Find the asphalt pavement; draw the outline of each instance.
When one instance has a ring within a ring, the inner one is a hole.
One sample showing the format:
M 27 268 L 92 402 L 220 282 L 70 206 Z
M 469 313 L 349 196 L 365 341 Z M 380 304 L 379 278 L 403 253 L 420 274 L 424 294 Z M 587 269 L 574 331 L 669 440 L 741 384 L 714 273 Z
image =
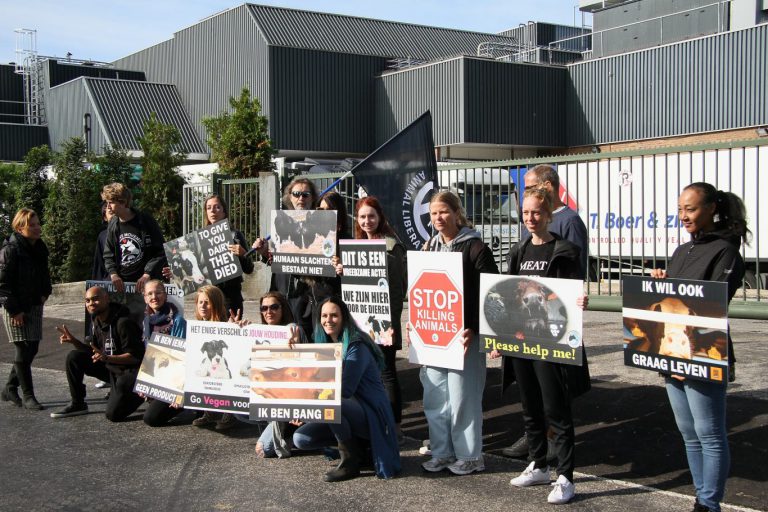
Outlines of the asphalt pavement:
M 354 481 L 332 484 L 322 483 L 322 475 L 332 464 L 315 452 L 281 460 L 256 458 L 253 452 L 259 429 L 245 424 L 225 433 L 191 427 L 192 412 L 183 414 L 166 427 L 154 429 L 144 426 L 139 412 L 120 424 L 111 424 L 103 416 L 105 391 L 93 388 L 94 380 L 88 379 L 90 415 L 52 420 L 48 413 L 69 401 L 63 365 L 67 347 L 59 346 L 54 326 L 65 322 L 76 332 L 82 332 L 82 304 L 47 305 L 43 341 L 33 369 L 38 398 L 48 409 L 34 413 L 0 402 L 0 509 L 4 511 L 65 510 L 330 510 L 446 510 L 521 511 L 558 509 L 546 503 L 547 486 L 516 490 L 508 483 L 527 463 L 501 456 L 499 451 L 522 434 L 522 420 L 516 385 L 501 396 L 498 362 L 490 361 L 484 403 L 485 472 L 462 477 L 422 473 L 418 448 L 428 432 L 422 410 L 418 370 L 402 352 L 398 365 L 406 403 L 403 426 L 407 441 L 402 450 L 403 472 L 398 478 L 383 482 L 369 472 Z M 560 509 L 584 511 L 692 510 L 693 492 L 682 443 L 658 374 L 622 366 L 620 314 L 585 312 L 585 342 L 589 355 L 594 389 L 574 402 L 576 429 L 576 499 Z M 731 326 L 738 362 L 738 381 L 729 387 L 728 419 L 732 464 L 723 510 L 768 510 L 768 381 L 765 375 L 765 322 L 733 319 Z M 0 372 L 8 373 L 13 351 L 2 328 L 0 336 Z M 256 303 L 247 302 L 246 317 L 257 318 Z

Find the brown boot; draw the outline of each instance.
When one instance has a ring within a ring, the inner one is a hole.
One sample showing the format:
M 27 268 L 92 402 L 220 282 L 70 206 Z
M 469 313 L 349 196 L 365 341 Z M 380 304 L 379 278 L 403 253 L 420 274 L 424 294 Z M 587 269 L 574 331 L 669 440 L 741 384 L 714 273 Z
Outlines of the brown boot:
M 338 447 L 341 458 L 339 465 L 334 469 L 326 473 L 324 480 L 327 482 L 337 482 L 356 478 L 360 473 L 361 448 L 357 439 L 353 437 L 346 441 L 338 443 Z

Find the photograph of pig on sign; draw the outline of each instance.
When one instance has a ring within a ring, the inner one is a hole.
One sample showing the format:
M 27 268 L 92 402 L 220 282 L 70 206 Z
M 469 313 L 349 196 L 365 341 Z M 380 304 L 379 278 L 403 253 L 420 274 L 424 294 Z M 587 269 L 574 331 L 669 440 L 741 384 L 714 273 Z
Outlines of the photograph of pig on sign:
M 217 284 L 234 279 L 242 275 L 242 269 L 239 258 L 229 250 L 229 245 L 237 243 L 230 228 L 228 219 L 220 221 L 165 243 L 164 247 L 169 266 L 172 274 L 172 280 L 186 295 L 192 293 L 203 285 Z
M 678 279 L 654 279 L 646 277 L 626 276 L 623 280 L 624 365 L 647 369 L 665 374 L 713 382 L 727 382 L 729 353 L 727 307 L 727 282 L 682 280 Z

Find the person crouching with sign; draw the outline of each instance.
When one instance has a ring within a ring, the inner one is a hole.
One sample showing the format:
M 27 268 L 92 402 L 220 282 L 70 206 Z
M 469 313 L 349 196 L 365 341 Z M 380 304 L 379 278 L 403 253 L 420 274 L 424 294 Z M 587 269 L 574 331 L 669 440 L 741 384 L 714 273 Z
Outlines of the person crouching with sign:
M 586 355 L 579 366 L 505 356 L 503 366 L 508 372 L 510 363 L 514 371 L 520 391 L 526 435 L 528 440 L 531 463 L 521 474 L 510 481 L 512 486 L 525 487 L 550 483 L 550 473 L 547 461 L 547 424 L 554 435 L 553 442 L 557 459 L 556 472 L 558 476 L 547 502 L 554 504 L 568 503 L 574 496 L 573 472 L 575 467 L 574 450 L 575 438 L 571 405 L 571 400 L 590 388 Z M 512 248 L 508 256 L 508 274 L 570 279 L 580 279 L 580 249 L 574 244 L 547 231 L 552 217 L 552 200 L 545 188 L 534 188 L 525 190 L 522 212 L 524 222 L 531 235 Z M 581 296 L 576 304 L 583 309 L 587 306 L 587 296 Z M 497 358 L 502 354 L 493 350 L 490 357 Z
M 337 297 L 330 297 L 320 304 L 320 316 L 313 335 L 315 343 L 342 343 L 342 384 L 341 423 L 308 423 L 301 426 L 293 436 L 294 445 L 299 449 L 312 450 L 324 448 L 337 444 L 341 457 L 340 465 L 325 474 L 324 481 L 333 482 L 357 478 L 364 453 L 361 440 L 369 441 L 371 448 L 376 475 L 387 480 L 397 475 L 401 468 L 400 458 L 392 410 L 381 380 L 381 370 L 384 365 L 384 357 L 380 350 L 367 335 L 360 330 L 353 320 L 346 304 Z
M 697 280 L 724 281 L 728 282 L 728 297 L 730 301 L 741 284 L 746 269 L 739 252 L 741 243 L 747 243 L 750 232 L 747 228 L 744 203 L 735 194 L 718 190 L 708 183 L 696 182 L 684 188 L 678 200 L 678 217 L 684 228 L 692 237 L 691 241 L 678 247 L 672 255 L 666 270 L 654 269 L 650 275 L 656 279 L 673 278 Z M 723 498 L 730 462 L 726 423 L 726 383 L 695 380 L 673 375 L 665 377 L 667 392 L 677 425 L 682 435 L 696 494 L 695 512 L 720 511 L 720 502 Z M 734 359 L 730 334 L 728 339 L 730 372 L 729 379 L 733 379 Z
M 167 296 L 163 282 L 159 280 L 150 280 L 144 287 L 144 299 L 147 306 L 143 323 L 143 337 L 145 346 L 154 332 L 181 338 L 186 338 L 186 322 L 182 313 L 172 303 L 167 300 Z M 145 424 L 152 427 L 162 426 L 183 411 L 181 407 L 174 404 L 168 404 L 159 400 L 149 399 L 149 403 L 143 417 Z
M 422 464 L 424 471 L 439 472 L 447 469 L 454 474 L 464 475 L 485 470 L 482 454 L 482 399 L 486 374 L 486 355 L 479 350 L 478 328 L 479 324 L 479 287 L 480 273 L 499 273 L 492 252 L 482 241 L 480 233 L 473 229 L 466 217 L 458 197 L 450 191 L 442 191 L 435 194 L 430 201 L 430 215 L 432 224 L 438 233 L 425 244 L 424 250 L 440 252 L 461 252 L 464 287 L 464 370 L 456 370 L 427 366 L 422 367 L 420 377 L 424 390 L 423 402 L 424 412 L 428 422 L 432 459 Z

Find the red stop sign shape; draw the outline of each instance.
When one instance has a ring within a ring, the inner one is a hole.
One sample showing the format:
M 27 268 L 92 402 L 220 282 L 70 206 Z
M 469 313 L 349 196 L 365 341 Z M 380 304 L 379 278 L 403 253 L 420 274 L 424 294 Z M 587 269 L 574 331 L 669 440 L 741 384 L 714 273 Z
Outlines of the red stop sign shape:
M 460 333 L 463 327 L 463 297 L 447 274 L 439 271 L 425 271 L 416 280 L 409 293 L 409 322 L 425 345 L 440 347 L 447 347 Z

